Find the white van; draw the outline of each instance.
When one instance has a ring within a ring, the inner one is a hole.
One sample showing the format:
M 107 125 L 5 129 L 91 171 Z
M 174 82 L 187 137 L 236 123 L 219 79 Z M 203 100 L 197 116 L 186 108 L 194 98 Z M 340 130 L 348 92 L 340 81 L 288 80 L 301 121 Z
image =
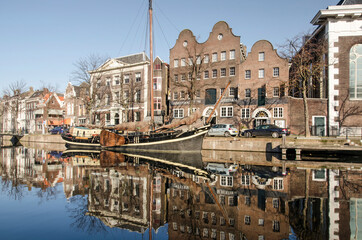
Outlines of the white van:
M 206 167 L 206 170 L 211 172 L 214 173 L 223 174 L 227 174 L 227 175 L 236 171 L 237 171 L 238 167 L 239 166 L 235 164 L 231 164 L 229 167 L 225 167 L 225 165 L 221 163 L 208 163 Z

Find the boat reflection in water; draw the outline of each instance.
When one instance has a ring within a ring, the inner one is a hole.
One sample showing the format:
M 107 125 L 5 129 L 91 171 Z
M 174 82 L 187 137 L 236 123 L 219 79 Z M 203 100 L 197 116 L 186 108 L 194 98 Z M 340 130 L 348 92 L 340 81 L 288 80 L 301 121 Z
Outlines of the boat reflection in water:
M 69 202 L 77 200 L 78 202 L 71 210 L 72 225 L 85 231 L 100 230 L 118 229 L 143 236 L 151 226 L 157 238 L 181 239 L 198 239 L 202 238 L 215 239 L 285 239 L 289 238 L 302 239 L 357 239 L 361 235 L 362 221 L 360 217 L 362 213 L 362 163 L 341 163 L 280 161 L 278 157 L 255 153 L 243 153 L 204 151 L 200 154 L 154 154 L 150 155 L 101 151 L 66 151 L 61 155 L 40 150 L 21 148 L 2 149 L 1 169 L 2 182 L 13 181 L 13 187 L 26 184 L 30 190 L 40 188 L 45 192 L 63 182 L 63 191 Z M 223 173 L 215 171 L 211 174 L 205 170 L 209 162 L 227 165 L 234 164 L 238 165 L 237 172 Z M 83 206 L 79 205 L 79 199 L 84 199 Z M 13 175 L 16 168 L 17 174 Z

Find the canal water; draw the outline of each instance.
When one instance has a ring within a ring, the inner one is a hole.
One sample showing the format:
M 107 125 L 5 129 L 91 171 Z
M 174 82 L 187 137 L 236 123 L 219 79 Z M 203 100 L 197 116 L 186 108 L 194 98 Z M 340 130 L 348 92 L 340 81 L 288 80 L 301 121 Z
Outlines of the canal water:
M 161 154 L 123 153 L 91 151 L 51 151 L 38 148 L 17 147 L 0 149 L 0 229 L 1 239 L 227 239 L 362 239 L 362 160 L 358 157 L 344 157 L 342 163 L 337 159 L 309 158 L 308 160 L 296 161 L 281 160 L 282 156 L 260 153 L 203 151 L 199 154 Z

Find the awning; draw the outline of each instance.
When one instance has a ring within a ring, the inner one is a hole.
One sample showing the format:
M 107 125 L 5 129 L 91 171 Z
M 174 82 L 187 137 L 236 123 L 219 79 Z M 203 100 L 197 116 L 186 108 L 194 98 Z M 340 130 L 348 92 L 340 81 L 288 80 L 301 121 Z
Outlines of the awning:
M 71 118 L 67 118 L 65 119 L 64 120 L 64 124 L 69 125 L 71 125 L 72 119 Z
M 63 120 L 48 120 L 48 125 L 51 126 L 53 125 L 58 126 L 63 125 Z
M 63 110 L 53 109 L 49 109 L 48 111 L 48 115 L 63 115 Z

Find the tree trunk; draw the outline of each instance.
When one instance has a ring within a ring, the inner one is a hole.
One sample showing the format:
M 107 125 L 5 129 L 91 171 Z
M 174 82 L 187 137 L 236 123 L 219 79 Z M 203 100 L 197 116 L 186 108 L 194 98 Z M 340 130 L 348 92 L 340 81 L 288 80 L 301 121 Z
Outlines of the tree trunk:
M 307 90 L 306 81 L 303 81 L 303 99 L 304 111 L 305 129 L 305 137 L 309 137 L 311 136 L 310 132 L 309 123 L 309 114 L 307 98 Z

